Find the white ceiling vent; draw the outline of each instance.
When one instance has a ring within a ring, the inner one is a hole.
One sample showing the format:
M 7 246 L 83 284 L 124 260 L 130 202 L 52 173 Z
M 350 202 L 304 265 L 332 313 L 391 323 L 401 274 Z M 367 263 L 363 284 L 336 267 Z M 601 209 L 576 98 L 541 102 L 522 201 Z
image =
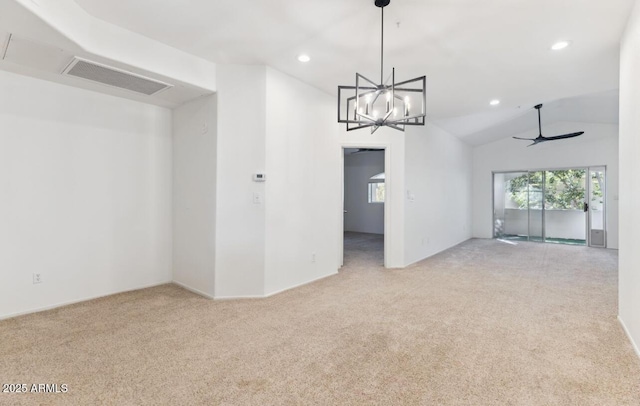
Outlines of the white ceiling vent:
M 161 91 L 172 87 L 172 85 L 126 71 L 76 57 L 74 57 L 73 61 L 61 72 L 65 75 L 74 76 L 111 86 L 147 95 L 153 95 Z

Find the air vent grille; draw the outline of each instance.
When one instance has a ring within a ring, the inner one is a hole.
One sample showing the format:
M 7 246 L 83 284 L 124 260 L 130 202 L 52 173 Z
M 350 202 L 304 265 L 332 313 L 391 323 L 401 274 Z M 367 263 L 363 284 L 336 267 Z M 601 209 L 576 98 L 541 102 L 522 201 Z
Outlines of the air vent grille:
M 111 86 L 147 95 L 153 95 L 172 86 L 168 84 L 138 75 L 129 72 L 93 62 L 76 57 L 68 67 L 64 70 L 63 74 L 74 76 Z

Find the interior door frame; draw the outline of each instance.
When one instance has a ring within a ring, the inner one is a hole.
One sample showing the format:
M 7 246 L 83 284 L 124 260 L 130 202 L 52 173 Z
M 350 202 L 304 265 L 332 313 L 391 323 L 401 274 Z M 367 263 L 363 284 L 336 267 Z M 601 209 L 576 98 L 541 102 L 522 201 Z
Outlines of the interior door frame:
M 393 179 L 391 167 L 391 147 L 390 143 L 380 142 L 369 142 L 365 143 L 359 142 L 354 142 L 350 143 L 341 143 L 340 148 L 340 183 L 341 189 L 340 209 L 339 244 L 339 263 L 342 268 L 344 261 L 344 185 L 345 149 L 356 148 L 380 149 L 384 151 L 385 185 L 384 220 L 384 267 L 389 268 L 388 264 L 390 249 L 389 239 L 386 237 L 392 223 L 392 199 L 388 199 L 393 189 Z
M 492 229 L 491 233 L 492 238 L 496 238 L 495 231 L 496 214 L 495 209 L 495 174 L 542 172 L 546 175 L 546 171 L 578 170 L 582 169 L 586 171 L 585 178 L 585 192 L 584 201 L 588 202 L 591 195 L 591 183 L 590 174 L 592 168 L 604 168 L 605 176 L 604 180 L 603 207 L 603 219 L 604 241 L 604 246 L 595 246 L 599 248 L 607 248 L 607 242 L 606 214 L 607 210 L 606 196 L 607 192 L 607 165 L 588 165 L 586 166 L 558 167 L 552 168 L 540 168 L 516 170 L 496 170 L 492 171 L 491 193 L 492 197 L 492 221 L 491 225 Z M 585 214 L 585 236 L 586 246 L 592 247 L 590 234 L 591 228 L 590 208 Z M 544 191 L 543 189 L 542 232 L 542 242 L 546 242 L 546 227 L 544 223 Z M 530 224 L 529 217 L 527 217 L 528 239 L 530 241 Z

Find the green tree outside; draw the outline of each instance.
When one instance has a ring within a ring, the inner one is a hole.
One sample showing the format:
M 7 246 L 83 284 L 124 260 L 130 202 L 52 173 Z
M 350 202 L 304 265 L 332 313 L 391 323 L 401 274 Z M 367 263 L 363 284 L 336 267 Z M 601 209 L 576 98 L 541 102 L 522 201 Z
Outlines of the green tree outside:
M 542 193 L 544 189 L 544 207 L 547 211 L 551 209 L 570 210 L 582 210 L 585 199 L 585 180 L 587 171 L 583 169 L 571 169 L 569 170 L 540 171 L 524 174 L 510 180 L 508 188 L 511 200 L 517 204 L 520 209 L 534 208 L 542 209 Z M 602 180 L 595 175 L 592 180 L 593 196 L 592 200 L 602 200 Z

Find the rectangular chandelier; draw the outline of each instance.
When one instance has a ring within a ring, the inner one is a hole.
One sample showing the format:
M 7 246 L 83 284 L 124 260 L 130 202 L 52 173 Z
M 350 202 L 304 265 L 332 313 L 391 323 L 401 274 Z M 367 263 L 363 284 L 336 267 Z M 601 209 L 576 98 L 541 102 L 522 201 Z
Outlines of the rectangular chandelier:
M 421 77 L 401 82 L 395 84 L 395 68 L 390 77 L 390 84 L 378 84 L 356 72 L 356 86 L 338 86 L 338 122 L 347 124 L 347 131 L 369 127 L 372 127 L 372 133 L 382 126 L 387 126 L 403 132 L 406 125 L 424 125 L 426 113 L 426 76 Z
M 338 86 L 338 123 L 346 123 L 347 131 L 370 127 L 372 133 L 382 126 L 387 126 L 400 131 L 404 131 L 407 125 L 425 125 L 426 109 L 426 76 L 395 83 L 395 68 L 393 68 L 391 76 L 383 83 L 384 27 L 384 7 L 390 4 L 390 0 L 375 0 L 373 4 L 381 9 L 381 46 L 380 83 L 378 84 L 356 72 L 355 86 Z

